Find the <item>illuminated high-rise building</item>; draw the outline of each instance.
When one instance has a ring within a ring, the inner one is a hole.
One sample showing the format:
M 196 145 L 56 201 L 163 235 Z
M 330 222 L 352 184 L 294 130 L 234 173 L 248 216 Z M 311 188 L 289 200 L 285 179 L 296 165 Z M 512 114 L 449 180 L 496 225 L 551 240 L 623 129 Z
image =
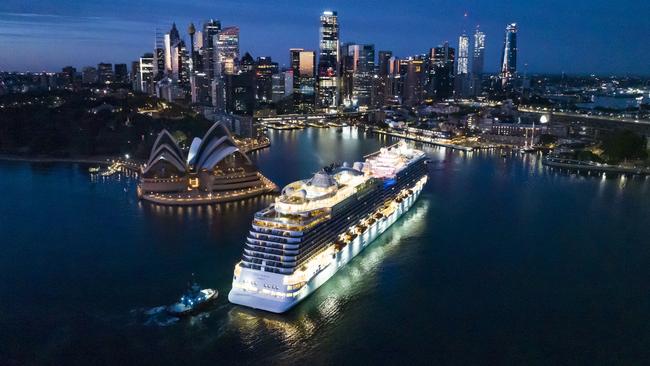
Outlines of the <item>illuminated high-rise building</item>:
M 137 63 L 137 68 L 131 71 L 134 73 L 134 89 L 139 92 L 148 93 L 153 93 L 153 84 L 155 69 L 155 59 L 153 53 L 146 53 L 141 57 Z
M 318 75 L 318 104 L 320 108 L 329 111 L 335 111 L 339 103 L 340 73 L 339 26 L 336 12 L 328 11 L 324 11 L 320 18 L 320 33 Z
M 452 97 L 454 84 L 454 71 L 455 49 L 445 42 L 444 45 L 431 49 L 429 55 L 429 60 L 428 91 L 430 97 L 439 100 L 443 100 Z
M 386 96 L 391 94 L 388 85 L 388 80 L 390 73 L 390 62 L 392 55 L 392 51 L 379 51 L 378 56 L 377 81 L 375 85 L 376 97 L 376 105 L 384 105 L 386 98 Z
M 348 105 L 353 103 L 354 74 L 356 70 L 359 58 L 360 50 L 361 45 L 350 43 L 344 43 L 341 47 L 341 94 L 342 103 Z
M 481 86 L 482 78 L 484 71 L 484 61 L 485 45 L 486 37 L 484 33 L 477 26 L 476 30 L 474 34 L 474 39 L 471 74 L 472 75 L 471 92 L 472 95 L 477 95 L 481 93 Z
M 224 27 L 218 35 L 216 40 L 215 49 L 216 52 L 215 75 L 233 75 L 237 73 L 239 64 L 239 27 Z
M 485 43 L 486 37 L 484 33 L 477 27 L 474 36 L 473 60 L 472 61 L 472 74 L 480 76 L 484 73 L 484 63 Z
M 469 45 L 470 41 L 469 36 L 464 33 L 459 37 L 458 53 L 457 56 L 457 75 L 469 74 Z
M 98 82 L 101 84 L 109 84 L 113 82 L 114 82 L 114 78 L 113 65 L 109 63 L 99 63 L 97 69 L 98 78 Z
M 463 33 L 459 38 L 456 73 L 454 80 L 455 80 L 455 93 L 457 97 L 467 97 L 470 93 L 470 86 L 469 63 L 469 53 L 470 39 L 467 34 Z
M 166 70 L 165 38 L 163 34 L 158 30 L 156 30 L 155 42 L 153 55 L 154 59 L 154 80 L 156 81 L 161 80 L 165 76 Z
M 517 69 L 517 33 L 518 29 L 516 23 L 512 23 L 506 26 L 504 43 L 501 61 L 500 75 L 502 87 L 505 88 L 509 87 L 516 75 Z
M 404 104 L 411 105 L 416 105 L 422 102 L 424 97 L 424 83 L 425 79 L 424 56 L 416 56 L 408 59 L 406 78 L 404 85 Z
M 257 102 L 266 103 L 271 102 L 272 98 L 272 76 L 278 73 L 279 70 L 278 63 L 272 61 L 271 57 L 267 56 L 268 57 L 258 57 L 257 60 L 255 70 L 256 98 Z
M 302 48 L 290 49 L 290 59 L 293 78 L 293 101 L 295 113 L 310 113 L 314 111 L 316 98 L 315 100 L 316 75 L 315 71 L 316 59 L 315 52 L 302 49 Z
M 373 44 L 368 44 L 360 46 L 360 52 L 354 77 L 353 97 L 357 100 L 359 106 L 369 106 L 372 101 L 372 96 L 373 80 L 375 69 L 375 48 Z
M 163 42 L 164 53 L 165 74 L 175 83 L 181 84 L 185 86 L 189 86 L 190 72 L 190 67 L 191 63 L 189 58 L 188 51 L 183 40 L 181 38 L 174 22 L 169 33 L 165 34 Z
M 272 75 L 272 102 L 277 103 L 283 99 L 292 95 L 293 91 L 293 70 L 289 69 L 282 72 L 278 73 Z
M 202 62 L 203 70 L 209 79 L 214 78 L 215 55 L 215 42 L 221 30 L 221 23 L 217 20 L 212 19 L 207 21 L 203 25 L 203 29 L 201 33 L 203 46 L 202 53 Z
M 226 74 L 224 77 L 226 78 L 227 100 L 227 111 L 237 115 L 252 116 L 255 108 L 255 62 L 252 56 L 248 52 L 242 57 L 240 71 L 236 74 Z
M 341 75 L 342 83 L 342 99 L 345 104 L 352 104 L 362 106 L 370 105 L 372 94 L 373 80 L 375 65 L 375 50 L 374 45 L 370 44 L 366 45 L 347 43 L 341 47 L 342 60 L 342 71 Z
M 172 49 L 181 41 L 179 33 L 176 27 L 175 23 L 173 23 L 172 27 L 169 33 L 166 33 L 164 36 L 165 63 L 165 69 L 167 74 L 170 75 L 174 72 L 173 69 L 173 57 L 172 53 L 173 53 Z
M 239 28 L 232 26 L 223 28 L 214 39 L 214 77 L 212 83 L 212 94 L 213 106 L 222 111 L 227 109 L 226 103 L 232 104 L 227 100 L 232 99 L 227 97 L 228 94 L 232 95 L 232 90 L 227 89 L 233 86 L 233 83 L 227 83 L 226 78 L 237 74 L 239 70 Z

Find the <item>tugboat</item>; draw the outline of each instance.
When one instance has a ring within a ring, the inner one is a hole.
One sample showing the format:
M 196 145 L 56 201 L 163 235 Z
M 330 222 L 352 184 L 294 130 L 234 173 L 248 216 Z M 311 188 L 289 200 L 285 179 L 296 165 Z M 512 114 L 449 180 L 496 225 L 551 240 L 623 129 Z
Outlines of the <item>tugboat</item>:
M 180 298 L 179 302 L 166 307 L 166 311 L 170 316 L 182 317 L 199 313 L 212 303 L 218 296 L 218 290 L 208 288 L 202 290 L 195 280 L 193 280 L 186 293 Z

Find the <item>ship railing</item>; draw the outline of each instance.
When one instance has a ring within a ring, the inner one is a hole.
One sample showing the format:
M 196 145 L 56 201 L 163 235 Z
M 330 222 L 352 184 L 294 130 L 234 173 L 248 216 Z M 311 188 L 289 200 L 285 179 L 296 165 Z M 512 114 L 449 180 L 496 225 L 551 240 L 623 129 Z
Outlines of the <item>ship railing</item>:
M 277 250 L 296 250 L 301 246 L 297 245 L 283 244 L 271 241 L 267 241 L 254 238 L 250 237 L 247 237 L 246 242 L 251 244 L 260 246 L 267 247 Z
M 249 255 L 255 258 L 262 258 L 266 260 L 270 260 L 283 263 L 291 263 L 295 264 L 296 260 L 294 256 L 284 256 L 280 255 L 270 254 L 263 252 L 246 248 L 244 248 L 244 252 Z
M 298 244 L 301 242 L 301 238 L 295 237 L 287 237 L 283 236 L 264 233 L 256 232 L 251 230 L 249 233 L 251 237 L 262 240 L 282 243 L 287 244 Z
M 256 270 L 262 270 L 266 272 L 282 274 L 289 275 L 293 274 L 295 270 L 295 268 L 279 268 L 267 266 L 263 266 L 260 264 L 252 263 L 244 261 L 243 260 L 242 265 L 244 268 L 248 268 Z
M 247 241 L 246 245 L 256 247 L 262 248 L 271 252 L 278 252 L 277 254 L 281 255 L 292 254 L 296 255 L 299 254 L 298 245 L 294 248 L 286 248 L 282 247 L 276 248 L 273 244 L 269 245 L 262 245 L 261 243 L 257 242 L 257 243 L 247 239 Z
M 268 258 L 261 258 L 245 254 L 244 253 L 242 257 L 243 261 L 258 265 L 262 265 L 275 268 L 292 270 L 295 268 L 296 262 L 290 263 L 283 262 L 275 260 Z
M 293 230 L 281 228 L 275 228 L 266 226 L 258 225 L 254 223 L 252 225 L 253 229 L 261 233 L 270 233 L 277 236 L 302 237 L 304 231 L 297 230 Z

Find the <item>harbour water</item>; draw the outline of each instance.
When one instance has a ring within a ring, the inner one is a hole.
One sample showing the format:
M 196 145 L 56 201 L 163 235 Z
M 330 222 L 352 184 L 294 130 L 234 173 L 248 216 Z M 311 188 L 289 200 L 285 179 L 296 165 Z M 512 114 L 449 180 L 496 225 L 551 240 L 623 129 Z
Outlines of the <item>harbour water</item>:
M 208 207 L 167 208 L 139 202 L 135 194 L 135 179 L 126 175 L 91 179 L 85 165 L 0 162 L 0 312 L 0 365 L 170 364 L 390 364 L 409 362 L 416 364 L 634 364 L 650 359 L 650 244 L 650 179 L 572 175 L 542 167 L 539 155 L 502 157 L 499 152 L 458 152 L 436 147 L 424 147 L 431 159 L 429 182 L 413 209 L 315 293 L 290 312 L 279 316 L 230 305 L 226 298 L 252 214 L 272 201 L 270 196 Z M 333 162 L 351 161 L 392 142 L 348 127 L 341 134 L 332 129 L 309 129 L 297 131 L 269 131 L 272 147 L 251 154 L 262 173 L 281 186 L 306 176 Z M 176 321 L 160 314 L 158 306 L 173 303 L 183 291 L 193 272 L 201 284 L 221 291 L 214 309 L 199 317 Z

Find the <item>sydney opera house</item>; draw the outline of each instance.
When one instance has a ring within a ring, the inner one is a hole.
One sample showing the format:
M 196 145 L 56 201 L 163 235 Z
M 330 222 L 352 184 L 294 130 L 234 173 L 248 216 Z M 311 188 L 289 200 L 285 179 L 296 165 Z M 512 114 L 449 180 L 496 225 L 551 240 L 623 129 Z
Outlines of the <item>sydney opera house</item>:
M 192 141 L 189 151 L 186 156 L 168 130 L 164 130 L 159 134 L 154 144 L 148 160 L 142 169 L 137 193 L 142 199 L 160 204 L 177 205 L 186 205 L 223 202 L 247 198 L 273 191 L 278 188 L 259 172 L 247 156 L 241 151 L 226 127 L 218 121 L 207 132 L 202 139 L 196 138 Z

